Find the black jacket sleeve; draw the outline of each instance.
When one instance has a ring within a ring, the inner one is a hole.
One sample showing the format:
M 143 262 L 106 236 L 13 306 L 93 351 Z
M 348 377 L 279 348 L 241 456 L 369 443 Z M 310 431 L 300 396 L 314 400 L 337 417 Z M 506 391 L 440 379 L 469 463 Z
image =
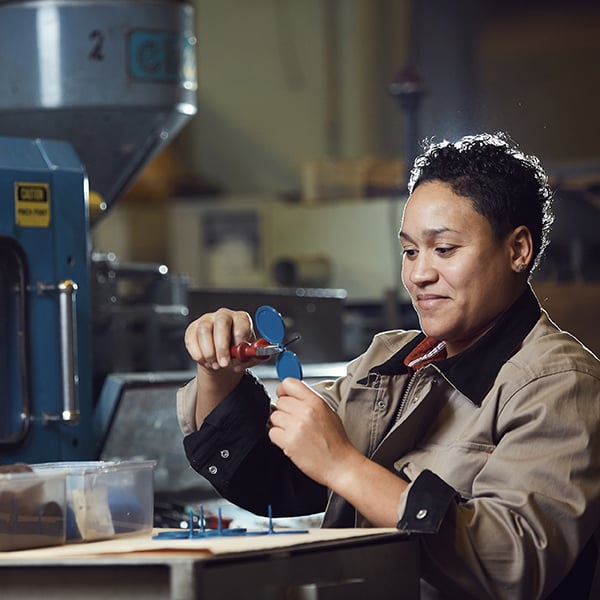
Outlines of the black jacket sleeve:
M 304 475 L 268 438 L 270 401 L 265 389 L 257 379 L 247 372 L 238 385 L 207 417 L 199 430 L 184 437 L 184 447 L 188 460 L 193 468 L 210 482 L 223 497 L 237 505 L 256 514 L 267 515 L 270 506 L 274 517 L 293 516 L 318 513 L 325 509 L 328 493 L 327 489 Z

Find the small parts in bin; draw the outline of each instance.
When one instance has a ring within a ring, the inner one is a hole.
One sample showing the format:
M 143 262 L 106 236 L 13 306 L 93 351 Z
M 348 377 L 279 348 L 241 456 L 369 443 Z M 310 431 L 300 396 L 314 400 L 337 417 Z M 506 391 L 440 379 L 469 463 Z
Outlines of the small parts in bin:
M 30 466 L 24 463 L 13 463 L 15 464 L 4 465 L 0 465 L 0 474 L 28 473 L 32 473 L 33 471 Z
M 280 313 L 271 306 L 263 305 L 256 310 L 255 317 L 255 325 L 261 337 L 253 343 L 243 342 L 231 348 L 231 356 L 243 362 L 248 360 L 252 357 L 265 357 L 276 356 L 276 371 L 280 380 L 290 377 L 302 379 L 302 370 L 300 362 L 295 353 L 286 349 L 288 345 L 300 339 L 300 335 L 283 345 L 286 331 L 284 321 Z
M 65 522 L 64 501 L 65 487 L 64 482 L 55 478 L 47 479 L 38 475 L 27 465 L 19 463 L 14 465 L 0 466 L 0 551 L 17 550 L 63 544 L 65 540 Z

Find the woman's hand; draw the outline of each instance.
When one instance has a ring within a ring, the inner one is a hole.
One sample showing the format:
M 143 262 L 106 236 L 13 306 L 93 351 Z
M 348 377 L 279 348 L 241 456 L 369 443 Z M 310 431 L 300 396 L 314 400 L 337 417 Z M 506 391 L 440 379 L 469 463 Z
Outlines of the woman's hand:
M 276 409 L 271 416 L 271 427 L 269 433 L 271 441 L 282 449 L 285 454 L 307 475 L 316 481 L 333 489 L 341 474 L 345 473 L 351 461 L 364 458 L 352 445 L 347 436 L 340 418 L 325 402 L 321 397 L 302 381 L 288 377 L 276 388 L 278 398 Z
M 282 450 L 296 466 L 308 476 L 346 499 L 369 521 L 376 526 L 394 527 L 398 520 L 398 507 L 401 495 L 407 484 L 395 474 L 361 454 L 351 443 L 346 433 L 342 422 L 336 413 L 332 411 L 321 397 L 299 379 L 287 378 L 278 387 L 276 392 L 278 397 L 276 410 L 271 414 L 271 426 L 269 433 L 270 440 Z
M 262 362 L 261 358 L 250 358 L 243 362 L 231 357 L 231 347 L 245 341 L 253 341 L 255 337 L 252 320 L 247 312 L 221 308 L 216 311 L 202 315 L 187 327 L 184 338 L 186 348 L 190 356 L 197 364 L 196 426 L 199 427 L 206 416 L 238 385 L 243 373 L 246 369 Z
M 184 339 L 187 351 L 192 359 L 200 366 L 210 371 L 216 371 L 222 369 L 230 369 L 239 373 L 249 367 L 259 363 L 258 359 L 241 363 L 231 357 L 231 347 L 245 341 L 251 341 L 255 339 L 252 320 L 249 314 L 244 311 L 235 311 L 225 308 L 220 308 L 216 312 L 206 313 L 191 323 L 186 330 Z

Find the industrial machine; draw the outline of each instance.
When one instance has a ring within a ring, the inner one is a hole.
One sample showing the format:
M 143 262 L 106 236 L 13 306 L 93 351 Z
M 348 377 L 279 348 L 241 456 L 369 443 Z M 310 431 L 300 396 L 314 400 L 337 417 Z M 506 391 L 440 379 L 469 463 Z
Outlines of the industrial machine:
M 196 111 L 195 38 L 193 34 L 193 10 L 188 3 L 170 0 L 64 0 L 0 1 L 0 137 L 0 379 L 0 461 L 4 463 L 95 459 L 97 434 L 93 429 L 95 404 L 92 392 L 91 309 L 90 272 L 91 268 L 90 225 L 91 197 L 108 210 L 147 161 L 182 128 Z
M 88 226 L 86 195 L 87 181 L 83 167 L 68 143 L 2 137 L 0 143 L 0 244 L 2 250 L 1 268 L 2 362 L 0 367 L 3 384 L 0 403 L 2 459 L 15 455 L 21 460 L 34 460 L 48 456 L 59 457 L 90 456 L 92 439 L 83 433 L 89 431 L 91 420 L 91 403 L 79 401 L 89 396 L 90 370 L 88 258 L 87 230 Z

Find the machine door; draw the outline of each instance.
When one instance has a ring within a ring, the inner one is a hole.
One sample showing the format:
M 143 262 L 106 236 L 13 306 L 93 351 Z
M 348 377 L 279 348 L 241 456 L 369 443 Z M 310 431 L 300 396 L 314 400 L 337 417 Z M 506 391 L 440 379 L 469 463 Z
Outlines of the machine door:
M 8 445 L 12 446 L 20 443 L 26 436 L 30 421 L 31 402 L 30 393 L 30 378 L 28 367 L 27 327 L 28 323 L 26 298 L 27 294 L 27 283 L 26 262 L 24 254 L 17 242 L 13 239 L 0 235 L 0 383 L 0 448 Z

